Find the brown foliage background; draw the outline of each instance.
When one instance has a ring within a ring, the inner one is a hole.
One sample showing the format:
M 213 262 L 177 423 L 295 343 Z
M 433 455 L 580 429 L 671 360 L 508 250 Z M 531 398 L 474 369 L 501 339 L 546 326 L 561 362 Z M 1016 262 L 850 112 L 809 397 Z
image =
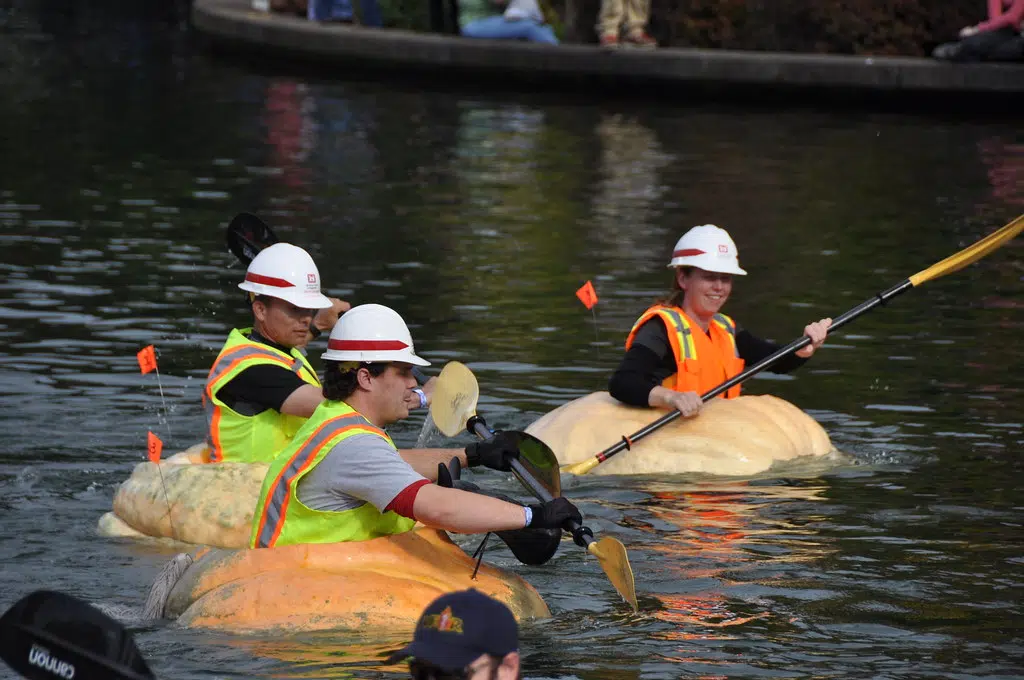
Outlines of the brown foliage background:
M 652 0 L 650 32 L 664 46 L 875 55 L 926 55 L 935 44 L 955 39 L 959 28 L 985 20 L 987 12 L 985 0 Z M 596 40 L 594 28 L 600 0 L 547 0 L 565 24 L 568 40 L 587 42 Z M 568 8 L 574 16 L 566 16 Z

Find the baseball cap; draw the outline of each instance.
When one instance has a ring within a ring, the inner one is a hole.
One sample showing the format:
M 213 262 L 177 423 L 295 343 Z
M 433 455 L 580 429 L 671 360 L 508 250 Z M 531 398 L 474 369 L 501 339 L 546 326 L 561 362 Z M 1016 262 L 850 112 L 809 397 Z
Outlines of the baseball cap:
M 518 650 L 518 626 L 513 614 L 504 604 L 474 589 L 469 589 L 442 595 L 427 606 L 417 623 L 412 643 L 388 656 L 388 662 L 393 664 L 411 656 L 447 671 L 461 670 L 484 654 L 501 657 Z

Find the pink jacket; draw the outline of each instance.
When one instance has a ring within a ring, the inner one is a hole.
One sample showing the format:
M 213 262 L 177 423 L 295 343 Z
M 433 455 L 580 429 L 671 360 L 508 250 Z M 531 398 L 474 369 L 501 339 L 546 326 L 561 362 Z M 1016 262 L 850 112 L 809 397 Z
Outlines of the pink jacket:
M 1005 27 L 1011 27 L 1019 31 L 1024 20 L 1024 0 L 988 0 L 988 6 L 989 20 L 976 25 L 977 31 L 982 32 L 995 30 Z

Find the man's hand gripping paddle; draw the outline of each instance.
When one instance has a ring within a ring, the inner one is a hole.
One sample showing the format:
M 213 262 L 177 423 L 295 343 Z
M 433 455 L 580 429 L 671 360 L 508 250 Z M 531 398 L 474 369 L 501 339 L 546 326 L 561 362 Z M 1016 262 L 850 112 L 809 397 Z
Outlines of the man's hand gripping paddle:
M 465 428 L 479 437 L 486 439 L 492 436 L 483 419 L 475 414 L 479 391 L 477 380 L 471 371 L 464 364 L 454 361 L 447 363 L 438 377 L 430 407 L 430 413 L 439 430 L 447 436 L 455 436 Z M 519 458 L 512 461 L 512 471 L 522 484 L 542 502 L 548 502 L 561 493 L 557 458 L 548 446 L 538 439 L 526 433 L 517 433 L 520 437 Z M 564 529 L 573 535 L 574 541 L 596 557 L 602 569 L 616 590 L 634 611 L 638 610 L 634 577 L 625 547 L 618 539 L 606 536 L 596 541 L 591 531 L 577 523 L 573 522 Z

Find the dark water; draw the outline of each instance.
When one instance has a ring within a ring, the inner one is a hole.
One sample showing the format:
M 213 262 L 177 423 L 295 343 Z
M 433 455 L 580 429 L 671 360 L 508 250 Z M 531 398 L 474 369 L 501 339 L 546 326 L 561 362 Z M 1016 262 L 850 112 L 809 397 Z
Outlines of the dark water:
M 690 225 L 713 222 L 731 229 L 750 275 L 738 283 L 728 311 L 758 334 L 788 342 L 811 319 L 837 314 L 997 228 L 1024 210 L 1024 136 L 1018 121 L 695 106 L 667 108 L 519 97 L 502 99 L 270 75 L 206 56 L 192 45 L 183 3 L 81 3 L 17 0 L 0 8 L 0 339 L 0 608 L 37 586 L 63 589 L 97 603 L 132 625 L 147 657 L 161 678 L 377 675 L 362 659 L 402 641 L 340 633 L 272 639 L 232 636 L 136 622 L 154 572 L 175 549 L 110 541 L 93 532 L 117 485 L 144 456 L 145 433 L 152 428 L 176 451 L 201 438 L 200 384 L 227 330 L 246 318 L 235 286 L 243 272 L 223 246 L 223 226 L 239 209 L 261 213 L 287 239 L 310 248 L 333 295 L 393 305 L 409 320 L 421 354 L 438 364 L 455 358 L 469 364 L 481 382 L 481 410 L 495 427 L 522 427 L 562 402 L 604 387 L 630 323 L 668 281 L 664 261 L 675 239 Z M 615 535 L 630 547 L 642 613 L 627 614 L 592 561 L 568 544 L 546 568 L 515 567 L 546 597 L 555 617 L 523 630 L 527 676 L 595 678 L 744 677 L 1012 678 L 1024 676 L 1024 492 L 1023 240 L 970 268 L 915 290 L 847 327 L 806 369 L 788 378 L 755 378 L 746 389 L 788 398 L 818 419 L 849 458 L 824 467 L 801 463 L 754 480 L 581 478 L 568 489 L 598 531 Z M 155 375 L 139 375 L 133 353 L 150 342 L 159 348 L 164 409 Z M 601 298 L 594 320 L 572 293 L 592 278 Z M 421 415 L 394 429 L 400 445 L 413 444 L 423 423 Z M 491 561 L 512 567 L 510 554 L 495 550 Z

